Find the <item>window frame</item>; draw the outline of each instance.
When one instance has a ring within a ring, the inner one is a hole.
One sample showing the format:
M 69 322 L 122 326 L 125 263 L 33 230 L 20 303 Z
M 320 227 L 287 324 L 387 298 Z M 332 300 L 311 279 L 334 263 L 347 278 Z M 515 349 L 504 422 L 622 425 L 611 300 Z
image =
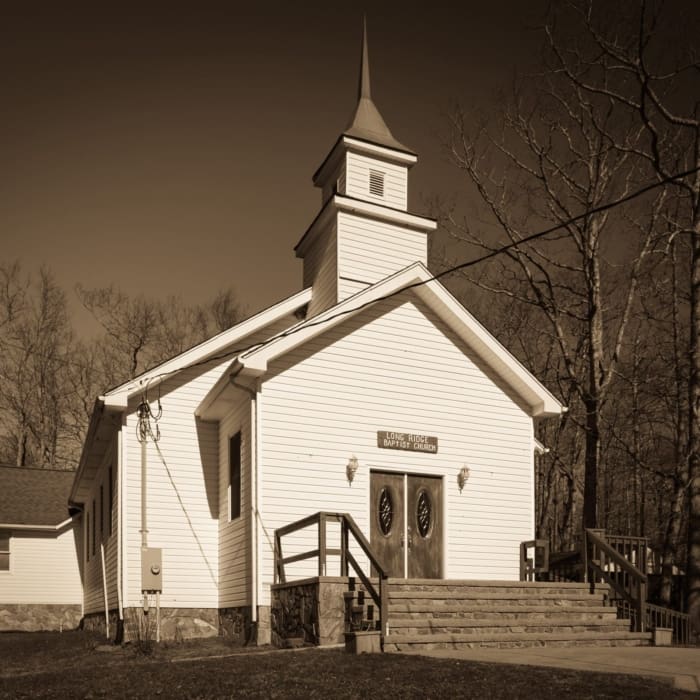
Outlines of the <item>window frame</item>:
M 233 522 L 242 518 L 242 431 L 239 430 L 228 437 L 228 518 L 229 522 Z
M 108 538 L 112 535 L 113 530 L 112 521 L 113 516 L 112 515 L 114 506 L 113 471 L 113 467 L 111 464 L 108 469 L 108 513 L 107 511 L 108 519 L 108 528 L 107 526 Z
M 0 557 L 5 554 L 7 558 L 7 567 L 0 566 L 0 575 L 4 574 L 11 573 L 11 548 L 12 532 L 9 530 L 0 530 Z M 7 540 L 6 548 L 3 548 L 3 539 Z

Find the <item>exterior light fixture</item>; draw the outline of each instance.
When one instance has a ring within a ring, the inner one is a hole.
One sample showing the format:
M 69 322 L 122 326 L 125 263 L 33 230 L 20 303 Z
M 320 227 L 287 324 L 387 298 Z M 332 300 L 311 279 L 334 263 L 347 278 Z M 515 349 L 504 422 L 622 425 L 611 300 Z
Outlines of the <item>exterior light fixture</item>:
M 470 471 L 469 467 L 465 464 L 460 470 L 457 476 L 457 481 L 460 493 L 462 492 L 465 485 L 470 475 Z
M 358 459 L 353 455 L 348 462 L 346 466 L 346 475 L 349 485 L 351 485 L 354 479 L 356 473 L 359 467 Z

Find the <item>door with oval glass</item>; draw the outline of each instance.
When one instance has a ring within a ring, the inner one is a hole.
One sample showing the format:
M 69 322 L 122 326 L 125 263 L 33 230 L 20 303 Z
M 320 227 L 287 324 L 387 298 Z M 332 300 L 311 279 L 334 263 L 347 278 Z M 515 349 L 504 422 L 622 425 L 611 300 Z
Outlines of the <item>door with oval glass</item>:
M 416 475 L 372 471 L 370 476 L 371 510 L 370 544 L 390 577 L 439 578 L 442 573 L 442 478 Z

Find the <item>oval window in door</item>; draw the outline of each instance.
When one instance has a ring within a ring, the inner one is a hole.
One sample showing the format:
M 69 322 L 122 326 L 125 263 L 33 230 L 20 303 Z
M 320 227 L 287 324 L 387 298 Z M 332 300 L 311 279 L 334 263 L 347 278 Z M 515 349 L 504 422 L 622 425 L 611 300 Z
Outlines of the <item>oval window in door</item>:
M 377 515 L 380 529 L 383 535 L 387 536 L 390 534 L 392 527 L 394 515 L 393 508 L 393 501 L 389 487 L 383 487 L 379 494 Z
M 432 503 L 430 495 L 426 490 L 422 489 L 419 493 L 416 506 L 416 518 L 418 531 L 422 538 L 426 538 L 430 533 L 433 519 L 432 512 Z

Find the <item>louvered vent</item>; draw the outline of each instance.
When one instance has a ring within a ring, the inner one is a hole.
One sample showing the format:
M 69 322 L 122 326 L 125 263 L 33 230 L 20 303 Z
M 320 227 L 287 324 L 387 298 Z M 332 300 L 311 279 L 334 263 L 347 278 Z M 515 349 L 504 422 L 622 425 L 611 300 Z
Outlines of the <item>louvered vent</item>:
M 370 170 L 369 175 L 369 190 L 370 194 L 381 197 L 384 197 L 384 173 L 379 171 Z

